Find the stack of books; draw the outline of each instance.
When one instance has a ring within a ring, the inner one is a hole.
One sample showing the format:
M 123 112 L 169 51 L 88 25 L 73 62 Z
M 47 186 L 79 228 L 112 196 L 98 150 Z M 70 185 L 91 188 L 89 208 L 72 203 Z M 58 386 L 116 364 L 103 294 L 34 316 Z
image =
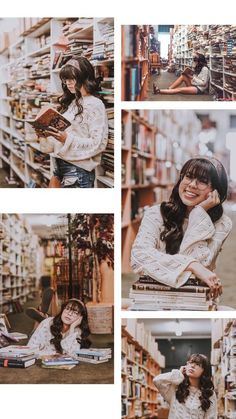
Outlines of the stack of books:
M 112 353 L 110 348 L 91 348 L 89 349 L 81 349 L 77 352 L 77 356 L 79 361 L 84 362 L 96 364 L 107 362 L 112 357 Z
M 69 370 L 73 368 L 78 364 L 78 360 L 74 359 L 74 358 L 67 355 L 57 354 L 53 355 L 49 355 L 43 356 L 41 358 L 41 366 L 44 368 L 58 369 L 62 369 Z
M 217 301 L 212 299 L 210 291 L 210 288 L 204 285 L 197 278 L 190 278 L 184 285 L 179 288 L 174 288 L 163 284 L 148 276 L 143 275 L 131 286 L 129 297 L 132 301 L 130 309 L 135 310 L 200 310 L 205 311 L 217 309 Z
M 10 345 L 0 349 L 0 367 L 15 368 L 26 368 L 30 366 L 35 364 L 36 358 L 35 352 L 34 349 L 27 346 L 15 345 Z

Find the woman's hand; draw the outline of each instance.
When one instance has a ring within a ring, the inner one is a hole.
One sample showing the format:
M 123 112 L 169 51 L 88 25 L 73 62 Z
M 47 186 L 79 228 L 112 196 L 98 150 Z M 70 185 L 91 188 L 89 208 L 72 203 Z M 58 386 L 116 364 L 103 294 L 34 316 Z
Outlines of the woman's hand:
M 203 281 L 210 288 L 212 297 L 215 298 L 222 294 L 222 287 L 220 279 L 216 276 L 216 274 L 212 272 L 208 269 L 204 267 L 201 263 L 197 262 L 193 262 L 185 269 L 187 270 L 191 270 L 191 271 L 195 276 Z
M 180 372 L 184 375 L 186 375 L 186 366 L 181 366 L 180 368 Z
M 220 198 L 217 190 L 216 189 L 209 193 L 207 199 L 206 199 L 199 204 L 198 205 L 202 207 L 206 211 L 214 207 L 220 203 Z
M 67 138 L 67 133 L 64 131 L 60 131 L 53 127 L 49 126 L 49 128 L 46 132 L 47 136 L 52 136 L 57 140 L 62 143 L 66 143 L 65 142 Z
M 82 318 L 84 317 L 80 316 L 70 325 L 70 332 L 73 333 L 75 331 L 76 327 L 77 327 L 81 324 L 82 320 Z

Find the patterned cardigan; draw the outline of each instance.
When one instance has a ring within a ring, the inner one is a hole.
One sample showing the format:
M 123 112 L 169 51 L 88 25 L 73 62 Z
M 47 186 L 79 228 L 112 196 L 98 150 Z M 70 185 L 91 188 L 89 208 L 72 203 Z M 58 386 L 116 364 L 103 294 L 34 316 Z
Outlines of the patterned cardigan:
M 170 406 L 169 419 L 217 419 L 217 401 L 215 391 L 210 398 L 210 407 L 205 413 L 201 408 L 199 397 L 201 396 L 201 390 L 195 387 L 189 386 L 189 394 L 184 403 L 180 403 L 176 398 L 176 392 L 178 385 L 184 380 L 184 376 L 179 370 L 175 370 L 175 369 L 168 373 L 161 374 L 155 377 L 153 381 L 155 385 L 164 399 L 168 402 Z
M 108 123 L 107 116 L 104 104 L 100 99 L 91 95 L 83 96 L 81 102 L 83 109 L 82 114 L 76 115 L 78 107 L 73 100 L 68 109 L 63 115 L 66 118 L 71 122 L 71 126 L 66 129 L 67 137 L 64 144 L 51 137 L 46 138 L 40 137 L 40 147 L 42 152 L 49 153 L 54 157 L 60 158 L 87 171 L 91 171 L 100 163 L 101 157 L 101 153 L 105 150 L 108 139 Z
M 167 285 L 177 288 L 183 285 L 191 275 L 191 271 L 184 271 L 191 262 L 197 261 L 207 268 L 213 271 L 215 267 L 215 262 L 224 241 L 232 229 L 232 223 L 229 217 L 224 214 L 217 222 L 213 223 L 205 210 L 200 205 L 193 208 L 189 215 L 189 219 L 185 219 L 183 227 L 184 235 L 178 254 L 171 255 L 165 253 L 165 243 L 160 240 L 160 236 L 163 226 L 163 221 L 160 209 L 160 205 L 156 205 L 147 209 L 132 248 L 131 257 L 131 264 L 134 272 L 148 275 L 160 282 Z
M 53 336 L 50 329 L 52 322 L 53 317 L 48 317 L 40 323 L 28 342 L 28 346 L 33 347 L 31 348 L 36 348 L 36 352 L 38 356 L 45 355 L 52 355 L 57 353 L 57 352 L 53 344 L 49 343 Z M 75 332 L 72 333 L 68 332 L 64 335 L 61 341 L 61 345 L 63 350 L 63 353 L 71 356 L 76 358 L 76 351 L 80 349 L 80 344 L 78 341 L 81 335 L 81 331 L 78 327 Z

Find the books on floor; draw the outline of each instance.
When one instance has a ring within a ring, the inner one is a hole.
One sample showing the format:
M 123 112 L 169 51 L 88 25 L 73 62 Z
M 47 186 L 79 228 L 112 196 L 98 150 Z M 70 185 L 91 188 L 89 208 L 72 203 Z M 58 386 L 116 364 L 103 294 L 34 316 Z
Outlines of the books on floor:
M 97 364 L 107 362 L 112 356 L 112 352 L 110 348 L 90 348 L 88 349 L 81 349 L 77 351 L 77 357 L 79 361 L 84 362 Z
M 200 310 L 205 311 L 217 309 L 217 301 L 212 298 L 211 295 L 210 288 L 206 286 L 199 280 L 191 277 L 184 285 L 179 288 L 175 288 L 163 284 L 148 276 L 143 275 L 131 287 L 129 297 L 132 301 L 130 309 L 134 310 Z
M 79 362 L 78 360 L 68 355 L 59 354 L 56 354 L 52 355 L 46 355 L 41 357 L 41 366 L 44 368 L 49 368 L 64 369 L 68 370 L 71 369 L 76 366 Z
M 26 368 L 35 364 L 36 360 L 35 350 L 34 349 L 27 346 L 15 345 L 17 346 L 11 345 L 5 347 L 0 349 L 0 367 L 17 368 Z

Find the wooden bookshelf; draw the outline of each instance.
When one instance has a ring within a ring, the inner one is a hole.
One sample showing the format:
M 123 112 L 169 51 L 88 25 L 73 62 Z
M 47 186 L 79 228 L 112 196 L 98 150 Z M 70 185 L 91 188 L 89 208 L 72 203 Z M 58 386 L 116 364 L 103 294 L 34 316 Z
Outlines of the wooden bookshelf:
M 127 25 L 122 27 L 121 30 L 122 40 L 121 38 L 122 48 L 121 72 L 122 74 L 122 100 L 143 100 L 147 97 L 149 66 L 149 37 L 150 25 Z
M 145 208 L 168 199 L 172 189 L 177 179 L 179 171 L 185 161 L 192 156 L 197 154 L 197 134 L 200 129 L 200 124 L 194 112 L 188 114 L 177 111 L 123 110 L 122 113 L 122 266 L 123 272 L 131 272 L 130 263 L 130 253 L 132 244 L 136 236 Z
M 211 362 L 213 366 L 213 378 L 218 404 L 218 414 L 220 418 L 230 419 L 234 417 L 236 409 L 236 399 L 235 395 L 236 391 L 236 319 L 212 319 L 212 356 Z
M 127 419 L 136 418 L 148 419 L 157 414 L 157 407 L 158 403 L 157 399 L 158 391 L 153 383 L 153 378 L 157 375 L 161 373 L 161 367 L 158 358 L 159 356 L 162 363 L 164 359 L 157 349 L 157 344 L 151 336 L 146 334 L 146 339 L 145 344 L 142 339 L 140 340 L 137 339 L 137 334 L 136 330 L 129 330 L 129 324 L 132 323 L 132 329 L 143 329 L 143 338 L 145 334 L 142 324 L 138 326 L 136 319 L 126 319 L 121 321 L 124 323 L 129 323 L 122 326 L 122 342 L 121 365 L 121 379 L 122 383 L 121 394 L 121 399 L 122 417 Z M 153 347 L 150 354 L 149 347 Z
M 7 313 L 17 311 L 21 311 L 21 304 L 24 304 L 28 298 L 32 296 L 36 289 L 36 285 L 39 278 L 38 262 L 37 264 L 38 257 L 39 245 L 37 236 L 33 233 L 31 228 L 23 217 L 17 214 L 0 214 L 1 229 L 0 252 L 0 312 Z
M 52 160 L 49 155 L 41 152 L 39 148 L 38 140 L 33 129 L 25 120 L 34 118 L 38 113 L 41 107 L 48 103 L 55 104 L 61 93 L 61 84 L 59 76 L 60 67 L 63 58 L 82 53 L 94 66 L 96 75 L 101 81 L 100 95 L 104 99 L 109 123 L 109 139 L 107 148 L 102 155 L 101 163 L 96 170 L 96 187 L 114 187 L 114 38 L 114 20 L 110 18 L 91 18 L 75 36 L 70 33 L 72 26 L 80 23 L 79 18 L 20 18 L 13 20 L 17 21 L 17 27 L 13 30 L 19 35 L 15 37 L 10 33 L 4 32 L 0 38 L 0 131 L 0 167 L 4 168 L 8 175 L 7 180 L 9 184 L 18 187 L 47 187 L 53 171 Z M 73 43 L 68 47 L 68 41 Z

